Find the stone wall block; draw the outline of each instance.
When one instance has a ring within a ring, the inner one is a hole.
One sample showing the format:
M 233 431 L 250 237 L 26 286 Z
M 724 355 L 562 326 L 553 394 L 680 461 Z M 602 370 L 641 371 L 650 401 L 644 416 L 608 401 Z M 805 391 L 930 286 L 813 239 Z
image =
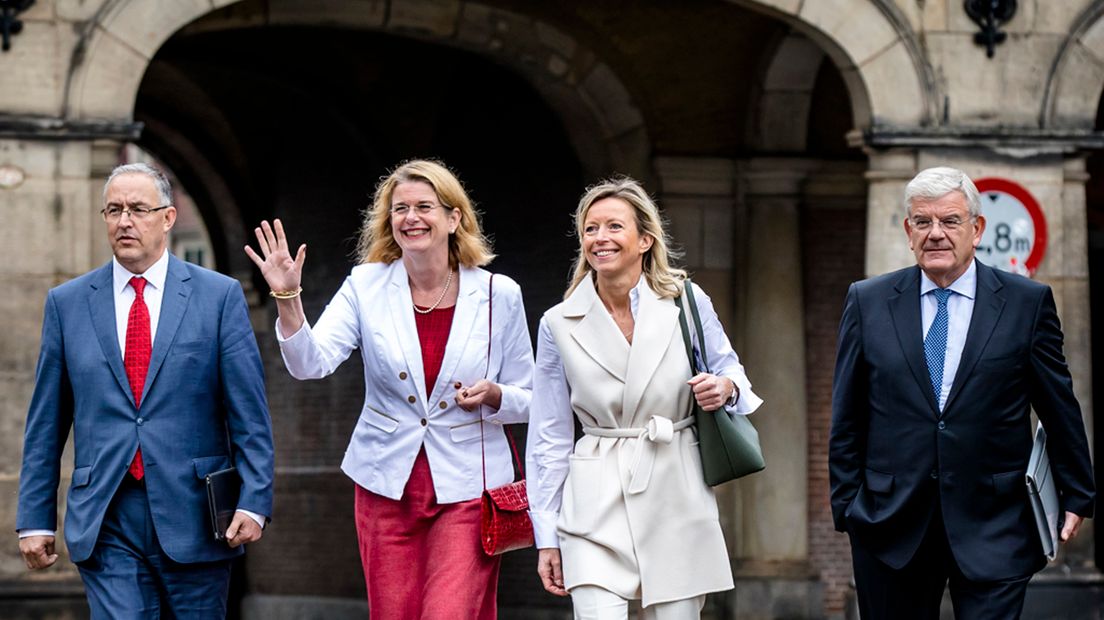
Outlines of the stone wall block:
M 269 20 L 271 24 L 278 25 L 282 24 L 309 25 L 368 28 L 376 28 L 383 25 L 386 15 L 386 3 L 382 0 L 285 0 L 281 2 L 269 4 Z
M 613 170 L 609 171 L 627 174 L 643 182 L 647 186 L 651 180 L 651 168 L 649 164 L 652 154 L 652 144 L 647 135 L 645 127 L 642 123 L 625 133 L 614 138 L 607 143 L 613 158 Z
M 462 8 L 462 14 L 458 23 L 456 38 L 460 43 L 471 46 L 478 50 L 492 49 L 503 44 L 497 36 L 498 21 L 497 17 L 498 12 L 486 6 L 472 3 L 463 3 Z
M 456 32 L 461 10 L 461 3 L 457 0 L 403 0 L 391 3 L 391 10 L 387 27 L 398 30 L 410 30 L 443 37 L 450 37 Z
M 75 77 L 70 102 L 74 115 L 79 118 L 106 118 L 111 119 L 130 118 L 138 87 L 148 65 L 149 59 L 115 36 L 100 29 L 90 43 L 87 56 L 94 64 L 83 68 Z
M 211 11 L 212 7 L 210 0 L 174 0 L 170 2 L 151 2 L 147 0 L 132 0 L 128 2 L 121 2 L 110 9 L 100 22 L 101 27 L 147 58 L 152 57 L 160 46 L 175 32 L 186 24 Z
M 1104 62 L 1082 45 L 1078 44 L 1070 48 L 1053 87 L 1053 107 L 1050 113 L 1049 124 L 1056 128 L 1069 128 L 1092 129 L 1095 121 L 1096 109 L 1099 103 L 1100 86 L 1104 83 Z M 1099 49 L 1104 52 L 1104 41 Z
M 963 35 L 931 35 L 932 62 L 936 71 L 946 79 L 946 90 L 950 97 L 949 116 L 953 123 L 974 126 L 1018 125 L 1034 126 L 1037 122 L 1051 64 L 1061 42 L 1060 38 L 1051 36 L 1013 37 L 1001 47 L 999 53 L 985 65 L 986 70 L 979 70 L 977 62 L 963 62 L 964 57 L 978 56 L 978 61 L 985 61 L 984 50 L 973 43 L 972 37 Z
M 736 0 L 736 4 L 745 4 L 762 7 L 767 7 L 791 15 L 796 15 L 805 0 L 744 0 L 743 2 Z
M 942 31 L 947 29 L 948 21 L 948 5 L 946 1 L 938 1 L 934 2 L 923 2 L 922 27 L 917 30 L 930 31 Z M 956 2 L 955 9 L 960 10 L 961 4 Z
M 861 65 L 892 44 L 898 37 L 898 33 L 883 15 L 872 3 L 861 0 L 840 0 L 832 2 L 805 2 L 802 7 L 800 17 L 805 21 L 824 32 L 846 50 L 849 56 L 856 65 Z M 899 78 L 904 78 L 906 74 L 902 74 Z
M 763 87 L 768 90 L 797 90 L 806 91 L 811 90 L 825 53 L 809 39 L 798 35 L 789 35 L 783 42 L 776 53 L 763 80 Z
M 58 19 L 73 22 L 83 22 L 93 18 L 102 7 L 107 0 L 53 0 Z
M 702 243 L 704 222 L 704 213 L 695 200 L 681 198 L 664 198 L 661 203 L 663 215 L 668 219 L 669 231 L 675 246 L 684 251 L 682 264 L 692 270 L 703 266 L 704 260 Z
M 1085 3 L 1065 2 L 1054 2 L 1046 0 L 1036 0 L 1034 8 L 1033 32 L 1063 34 L 1064 35 L 1070 31 L 1084 7 L 1077 5 Z
M 570 58 L 574 56 L 578 48 L 576 41 L 565 33 L 550 26 L 542 22 L 536 22 L 534 25 L 537 36 L 537 40 L 543 45 L 551 49 L 564 58 Z
M 734 270 L 734 211 L 732 201 L 724 199 L 700 199 L 704 225 L 702 238 L 704 251 L 703 265 L 706 269 L 719 270 Z
M 860 69 L 864 82 L 872 84 L 893 84 L 895 87 L 881 87 L 869 91 L 871 106 L 875 123 L 903 126 L 913 126 L 921 124 L 925 120 L 924 99 L 912 61 L 903 42 L 899 41 L 891 47 L 883 51 L 863 65 Z
M 55 4 L 56 0 L 38 0 L 30 8 L 18 15 L 18 19 L 26 23 L 32 21 L 48 21 L 54 19 L 55 15 Z
M 899 182 L 872 182 L 869 189 L 868 197 L 867 230 L 865 272 L 868 277 L 892 271 L 915 263 L 914 257 L 908 248 L 907 239 L 903 226 L 904 211 L 901 200 L 907 179 Z
M 609 137 L 616 136 L 636 127 L 643 125 L 643 117 L 632 101 L 632 97 L 615 73 L 607 64 L 599 63 L 585 76 L 580 84 L 580 92 L 588 102 L 598 110 L 597 115 L 604 120 Z
M 758 103 L 761 113 L 759 117 L 760 121 L 752 125 L 758 145 L 769 151 L 792 152 L 801 152 L 806 146 L 809 112 L 811 104 L 811 98 L 808 92 L 789 91 L 765 92 Z
M 67 26 L 51 22 L 37 21 L 26 21 L 22 33 L 14 37 L 9 51 L 0 53 L 0 110 L 9 114 L 31 114 L 57 116 L 61 109 L 63 82 L 63 68 L 67 65 L 75 37 Z

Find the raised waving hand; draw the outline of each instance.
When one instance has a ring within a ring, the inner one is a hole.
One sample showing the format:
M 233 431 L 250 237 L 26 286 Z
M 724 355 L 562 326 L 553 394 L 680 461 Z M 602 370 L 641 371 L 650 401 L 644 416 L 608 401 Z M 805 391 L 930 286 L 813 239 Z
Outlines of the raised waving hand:
M 271 290 L 271 294 L 277 301 L 280 331 L 284 337 L 289 337 L 298 331 L 306 319 L 299 299 L 302 271 L 306 255 L 306 244 L 300 245 L 294 259 L 290 253 L 285 232 L 280 219 L 274 219 L 271 226 L 265 220 L 254 230 L 261 252 L 260 256 L 249 246 L 245 246 L 244 251 L 258 267 Z

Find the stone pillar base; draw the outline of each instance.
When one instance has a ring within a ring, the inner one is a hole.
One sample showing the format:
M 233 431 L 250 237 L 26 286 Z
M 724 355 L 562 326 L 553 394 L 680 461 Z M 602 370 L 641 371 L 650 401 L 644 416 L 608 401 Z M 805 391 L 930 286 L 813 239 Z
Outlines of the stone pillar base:
M 716 619 L 751 620 L 768 620 L 780 618 L 791 620 L 823 619 L 823 585 L 810 565 L 805 562 L 792 562 L 744 561 L 735 570 L 735 589 L 720 595 L 721 610 Z

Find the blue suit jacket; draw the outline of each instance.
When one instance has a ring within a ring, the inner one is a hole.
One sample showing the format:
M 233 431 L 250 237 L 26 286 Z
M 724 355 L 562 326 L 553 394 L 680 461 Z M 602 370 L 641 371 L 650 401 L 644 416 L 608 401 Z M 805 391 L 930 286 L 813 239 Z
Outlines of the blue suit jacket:
M 92 555 L 105 512 L 138 446 L 142 449 L 148 500 L 160 543 L 168 557 L 183 563 L 211 561 L 239 556 L 242 552 L 214 539 L 209 523 L 204 476 L 235 464 L 244 481 L 238 507 L 264 515 L 272 515 L 273 448 L 262 366 L 242 290 L 237 281 L 170 256 L 158 327 L 140 409 L 136 409 L 118 345 L 111 263 L 51 290 L 47 296 L 36 380 L 26 426 L 16 529 L 56 529 L 60 458 L 71 427 L 74 437 L 74 468 L 68 496 L 64 533 L 71 559 L 78 563 Z
M 836 528 L 850 533 L 852 541 L 896 569 L 911 560 L 936 510 L 940 510 L 953 555 L 964 574 L 973 580 L 990 581 L 1029 575 L 1045 564 L 1028 502 L 1024 477 L 1032 445 L 1030 412 L 1033 406 L 1048 432 L 1048 449 L 1063 508 L 1085 517 L 1092 516 L 1095 490 L 1084 425 L 1063 354 L 1062 334 L 1051 290 L 1048 286 L 977 263 L 977 292 L 962 356 L 943 412 L 938 411 L 924 356 L 920 304 L 920 268 L 912 267 L 851 285 L 841 320 L 835 376 L 829 462 L 832 510 Z

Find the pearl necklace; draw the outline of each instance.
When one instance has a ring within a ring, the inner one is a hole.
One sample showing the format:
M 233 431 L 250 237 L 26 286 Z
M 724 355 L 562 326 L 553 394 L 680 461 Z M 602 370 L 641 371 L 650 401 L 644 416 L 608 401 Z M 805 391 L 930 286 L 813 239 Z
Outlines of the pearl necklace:
M 412 304 L 415 312 L 423 315 L 428 314 L 437 309 L 444 299 L 450 286 L 453 276 L 453 272 L 450 268 L 441 294 L 434 304 L 425 310 L 421 310 L 416 304 Z

